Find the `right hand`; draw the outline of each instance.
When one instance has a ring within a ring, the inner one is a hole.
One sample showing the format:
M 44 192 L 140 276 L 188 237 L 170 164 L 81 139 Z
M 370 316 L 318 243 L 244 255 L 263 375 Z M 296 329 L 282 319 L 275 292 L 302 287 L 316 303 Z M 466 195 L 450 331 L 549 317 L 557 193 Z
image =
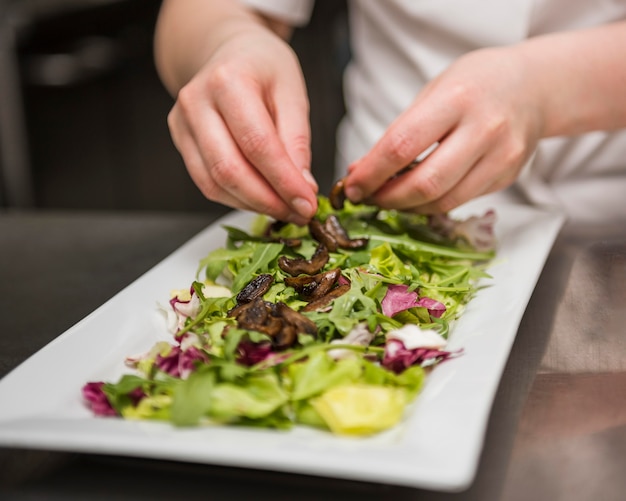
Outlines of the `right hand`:
M 168 123 L 173 140 L 194 182 L 208 199 L 235 208 L 264 213 L 278 220 L 304 225 L 315 215 L 317 186 L 310 172 L 310 140 L 309 107 L 305 84 L 297 58 L 287 43 L 262 26 L 240 32 L 223 42 L 199 71 L 179 92 L 175 104 L 168 117 Z

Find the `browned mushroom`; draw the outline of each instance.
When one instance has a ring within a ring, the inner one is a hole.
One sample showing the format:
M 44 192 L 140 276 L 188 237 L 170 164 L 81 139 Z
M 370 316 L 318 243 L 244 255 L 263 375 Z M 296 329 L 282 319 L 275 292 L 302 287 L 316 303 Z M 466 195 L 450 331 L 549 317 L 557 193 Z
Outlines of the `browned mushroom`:
M 328 249 L 323 244 L 319 244 L 316 250 L 310 260 L 306 260 L 303 258 L 297 258 L 291 259 L 285 256 L 281 256 L 278 261 L 278 265 L 280 269 L 293 276 L 304 274 L 312 275 L 317 273 L 325 266 L 329 259 Z
M 303 333 L 313 335 L 317 335 L 317 325 L 311 319 L 294 310 L 284 303 L 280 302 L 276 304 L 277 313 L 289 324 L 295 327 L 297 333 Z
M 354 239 L 350 239 L 345 229 L 344 229 L 336 215 L 332 214 L 327 217 L 323 225 L 319 220 L 312 220 L 309 224 L 309 230 L 312 237 L 319 242 L 327 247 L 329 251 L 334 252 L 339 248 L 350 249 L 359 249 L 365 247 L 369 240 L 365 238 Z
M 261 297 L 268 291 L 274 280 L 272 274 L 261 274 L 249 282 L 238 294 L 236 298 L 238 304 L 251 302 L 253 300 Z
M 312 301 L 303 307 L 301 311 L 317 311 L 322 309 L 331 303 L 330 302 L 346 293 L 350 290 L 350 284 L 344 284 L 336 287 L 330 290 L 327 294 Z
M 302 333 L 317 336 L 317 325 L 305 316 L 281 302 L 275 304 L 263 301 L 261 298 L 257 298 L 248 303 L 244 303 L 231 310 L 231 315 L 237 319 L 237 328 L 260 332 L 269 336 L 273 346 L 277 349 L 284 349 L 291 346 L 297 342 L 297 334 Z
M 312 237 L 327 248 L 331 252 L 335 252 L 338 247 L 336 239 L 332 236 L 321 222 L 316 219 L 312 219 L 308 225 L 309 231 Z
M 233 314 L 241 328 L 255 330 L 254 327 L 258 325 L 263 325 L 267 320 L 269 313 L 264 301 L 260 298 L 258 298 L 242 305 Z
M 327 217 L 324 227 L 328 234 L 332 236 L 337 243 L 338 247 L 346 249 L 359 249 L 365 247 L 368 242 L 367 238 L 350 239 L 345 229 L 344 229 L 336 215 L 332 214 Z
M 304 275 L 296 277 L 285 277 L 285 285 L 292 287 L 306 299 L 310 300 L 318 298 L 326 294 L 335 284 L 341 273 L 339 267 L 326 272 L 313 275 Z
M 279 243 L 281 243 L 287 247 L 291 248 L 295 248 L 299 247 L 302 243 L 302 240 L 297 238 L 290 238 L 280 237 L 275 240 L 275 241 Z
M 345 204 L 346 198 L 345 191 L 344 179 L 342 178 L 335 183 L 331 189 L 329 196 L 329 200 L 332 206 L 335 210 L 339 210 L 343 208 Z
M 288 348 L 294 345 L 297 341 L 297 330 L 293 325 L 289 324 L 283 324 L 282 328 L 272 339 L 272 343 L 275 348 L 280 350 Z

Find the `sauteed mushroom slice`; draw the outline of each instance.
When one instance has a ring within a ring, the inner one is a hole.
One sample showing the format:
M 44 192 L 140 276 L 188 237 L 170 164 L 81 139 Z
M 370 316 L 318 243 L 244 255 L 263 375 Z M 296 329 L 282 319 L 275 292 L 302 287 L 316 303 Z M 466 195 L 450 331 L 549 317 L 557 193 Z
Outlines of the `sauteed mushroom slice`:
M 285 280 L 285 284 L 292 287 L 305 298 L 310 300 L 318 298 L 326 294 L 335 284 L 341 273 L 341 269 L 337 268 L 336 269 L 310 276 L 286 277 Z
M 264 302 L 260 297 L 247 303 L 243 304 L 238 308 L 231 310 L 240 327 L 246 329 L 251 329 L 252 326 L 264 324 L 268 318 L 269 312 Z
M 251 303 L 241 303 L 239 304 L 238 304 L 228 311 L 227 316 L 232 318 L 236 318 L 242 310 L 246 308 Z
M 302 311 L 315 311 L 320 310 L 326 307 L 330 302 L 346 293 L 350 290 L 350 284 L 344 284 L 331 289 L 328 293 L 321 297 L 312 301 L 302 308 Z
M 264 301 L 259 297 L 248 303 L 245 303 L 232 310 L 237 321 L 238 327 L 242 329 L 258 331 L 272 337 L 278 334 L 283 327 L 283 323 L 280 318 L 272 315 L 273 309 L 273 305 Z
M 335 210 L 339 210 L 343 208 L 345 204 L 346 199 L 345 190 L 344 192 L 345 185 L 343 177 L 335 183 L 331 189 L 329 196 L 329 200 L 332 206 Z
M 315 336 L 317 335 L 317 325 L 312 320 L 291 308 L 284 303 L 281 302 L 276 304 L 277 313 L 290 325 L 294 326 L 296 330 L 296 333 L 303 333 Z
M 324 224 L 325 229 L 337 243 L 338 246 L 345 249 L 359 249 L 365 247 L 369 240 L 365 238 L 354 239 L 350 239 L 345 229 L 344 229 L 336 215 L 332 214 L 327 217 L 327 218 Z
M 299 258 L 291 259 L 285 256 L 281 256 L 278 261 L 278 266 L 284 271 L 293 276 L 304 274 L 312 275 L 317 273 L 325 266 L 329 259 L 328 249 L 323 244 L 319 244 L 316 250 L 310 260 Z
M 313 321 L 281 302 L 275 304 L 263 301 L 260 297 L 250 302 L 242 304 L 232 310 L 237 315 L 230 315 L 236 317 L 238 328 L 252 330 L 266 334 L 271 338 L 272 344 L 276 349 L 282 349 L 292 346 L 297 340 L 297 334 L 302 333 L 317 336 L 317 326 Z
M 282 328 L 272 339 L 272 343 L 276 349 L 283 349 L 288 348 L 295 344 L 297 340 L 297 330 L 293 325 L 289 324 L 283 324 Z
M 308 224 L 309 231 L 312 237 L 320 243 L 324 245 L 330 252 L 335 252 L 338 247 L 336 239 L 331 235 L 325 227 L 319 220 L 313 219 Z
M 279 243 L 281 243 L 287 247 L 291 248 L 295 248 L 299 247 L 302 243 L 302 240 L 297 238 L 289 238 L 281 237 L 275 240 Z
M 268 291 L 274 280 L 272 274 L 261 274 L 249 282 L 238 294 L 236 298 L 238 304 L 251 302 L 255 299 L 260 298 Z
M 329 251 L 334 252 L 339 248 L 350 249 L 359 249 L 367 245 L 368 239 L 364 238 L 354 239 L 350 239 L 345 229 L 344 229 L 336 215 L 330 214 L 323 224 L 317 220 L 312 220 L 309 224 L 309 230 L 314 239 L 327 247 Z

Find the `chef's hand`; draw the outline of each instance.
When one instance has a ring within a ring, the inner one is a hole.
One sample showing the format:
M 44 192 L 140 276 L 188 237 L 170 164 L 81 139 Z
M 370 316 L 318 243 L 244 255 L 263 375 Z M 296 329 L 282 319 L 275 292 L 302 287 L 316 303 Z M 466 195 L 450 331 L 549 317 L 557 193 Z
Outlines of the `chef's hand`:
M 475 197 L 507 187 L 515 180 L 523 166 L 534 150 L 542 131 L 542 116 L 535 95 L 531 79 L 525 70 L 524 59 L 508 48 L 479 50 L 462 57 L 422 90 L 407 110 L 396 119 L 377 143 L 365 156 L 350 165 L 345 183 L 347 197 L 354 202 L 365 200 L 383 207 L 417 211 L 423 213 L 446 212 Z M 426 159 L 410 170 L 399 172 L 434 143 L 439 144 Z
M 221 43 L 204 65 L 180 91 L 168 119 L 171 135 L 194 182 L 208 199 L 233 207 L 267 214 L 279 220 L 304 224 L 315 214 L 317 185 L 310 173 L 310 131 L 306 88 L 296 56 L 286 42 L 264 27 L 256 26 L 235 33 Z

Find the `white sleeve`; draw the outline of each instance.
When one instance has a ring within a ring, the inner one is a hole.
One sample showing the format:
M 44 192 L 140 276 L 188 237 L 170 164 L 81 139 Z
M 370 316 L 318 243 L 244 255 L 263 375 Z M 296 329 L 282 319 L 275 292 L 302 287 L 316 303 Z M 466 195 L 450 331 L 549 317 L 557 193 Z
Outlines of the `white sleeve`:
M 264 14 L 272 16 L 284 21 L 293 26 L 302 26 L 308 23 L 314 4 L 314 0 L 239 0 L 244 4 Z

